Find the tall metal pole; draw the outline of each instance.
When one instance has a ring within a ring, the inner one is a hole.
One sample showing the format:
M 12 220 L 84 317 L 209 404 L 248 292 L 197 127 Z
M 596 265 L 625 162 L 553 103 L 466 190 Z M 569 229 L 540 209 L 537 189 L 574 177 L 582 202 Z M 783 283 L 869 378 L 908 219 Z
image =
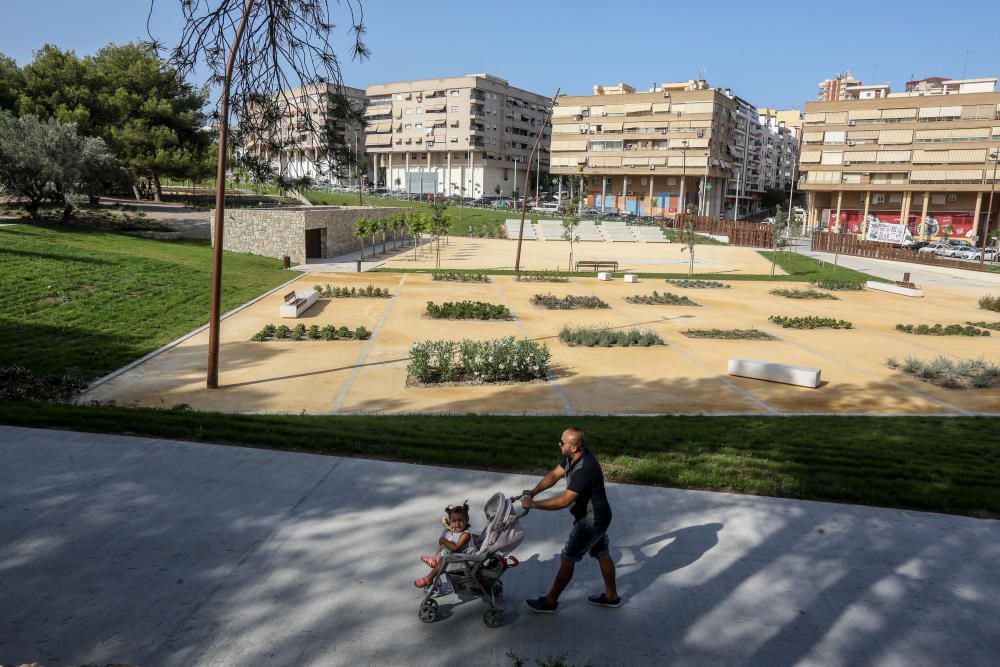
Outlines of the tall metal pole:
M 517 249 L 515 263 L 515 274 L 519 279 L 520 267 L 520 260 L 523 241 L 523 232 L 526 213 L 526 197 L 522 197 L 522 204 Z M 558 89 L 552 99 L 548 114 L 543 117 L 540 129 L 536 134 L 536 138 L 528 161 L 529 165 L 537 149 L 545 128 L 551 116 L 552 110 L 557 104 L 557 99 L 559 95 L 560 89 Z M 526 171 L 524 182 L 524 190 L 528 189 L 528 175 Z
M 743 192 L 745 196 L 746 190 L 746 171 L 749 160 L 750 116 L 749 110 L 747 110 L 747 121 L 746 126 L 743 159 L 743 163 L 741 171 L 741 177 Z M 741 197 L 738 188 L 737 197 L 736 218 L 737 222 L 740 218 L 740 213 L 739 206 Z
M 1000 163 L 1000 150 L 989 154 L 989 158 L 994 164 L 993 177 L 991 183 L 991 188 L 986 219 L 982 234 L 983 240 L 982 252 L 979 263 L 981 271 L 984 267 L 984 261 L 986 252 L 989 228 L 991 218 L 994 194 L 997 175 L 997 168 Z
M 227 144 L 229 125 L 229 98 L 233 72 L 236 56 L 249 16 L 254 4 L 254 0 L 247 0 L 242 19 L 237 29 L 231 48 L 224 77 L 220 105 L 220 122 L 218 155 L 217 160 L 216 197 L 214 219 L 209 332 L 209 344 L 207 364 L 207 388 L 212 389 L 218 388 L 219 380 L 219 340 L 221 313 L 221 292 L 224 208 L 225 202 L 225 180 L 227 168 Z
M 794 159 L 792 166 L 792 177 L 790 183 L 790 189 L 788 211 L 788 219 L 786 222 L 786 230 L 790 230 L 792 222 L 794 222 L 793 207 L 793 202 L 795 179 L 797 163 L 797 159 Z

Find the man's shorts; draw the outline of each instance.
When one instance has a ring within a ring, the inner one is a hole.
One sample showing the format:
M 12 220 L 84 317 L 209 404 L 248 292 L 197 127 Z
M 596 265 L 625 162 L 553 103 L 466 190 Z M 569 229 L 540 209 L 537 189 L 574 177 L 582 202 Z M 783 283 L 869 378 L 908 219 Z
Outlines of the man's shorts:
M 609 555 L 609 541 L 605 529 L 599 529 L 579 521 L 575 521 L 567 541 L 561 553 L 561 557 L 577 562 L 581 561 L 584 555 L 588 553 L 593 558 L 599 558 L 605 555 Z

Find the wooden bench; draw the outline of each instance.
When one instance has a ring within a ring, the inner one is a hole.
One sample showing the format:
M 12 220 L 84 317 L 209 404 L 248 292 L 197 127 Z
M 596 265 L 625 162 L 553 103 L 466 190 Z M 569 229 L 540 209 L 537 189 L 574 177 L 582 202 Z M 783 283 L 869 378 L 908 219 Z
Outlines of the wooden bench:
M 311 290 L 307 291 L 294 291 L 284 295 L 282 304 L 279 309 L 279 315 L 283 318 L 297 318 L 308 309 L 317 301 L 319 294 L 316 290 Z
M 603 268 L 607 268 L 616 273 L 619 269 L 619 262 L 612 260 L 584 260 L 576 262 L 576 270 L 579 271 L 584 268 L 589 269 L 596 272 Z

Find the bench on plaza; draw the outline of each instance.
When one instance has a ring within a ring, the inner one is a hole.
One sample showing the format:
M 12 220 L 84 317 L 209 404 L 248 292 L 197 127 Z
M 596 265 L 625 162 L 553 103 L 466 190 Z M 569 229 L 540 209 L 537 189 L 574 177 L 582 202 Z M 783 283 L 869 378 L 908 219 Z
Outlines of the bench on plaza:
M 619 269 L 619 263 L 614 260 L 582 260 L 576 262 L 576 272 L 585 269 L 595 271 L 599 271 L 602 269 L 610 269 L 616 273 Z
M 317 301 L 319 295 L 316 290 L 309 290 L 307 291 L 292 291 L 285 295 L 279 310 L 280 317 L 285 318 L 297 318 L 309 308 Z
M 779 363 L 737 358 L 728 360 L 728 371 L 730 375 L 813 388 L 818 387 L 820 383 L 821 369 L 797 366 Z
M 868 281 L 865 286 L 869 289 L 897 294 L 910 297 L 923 297 L 923 290 L 911 283 L 907 286 L 898 284 L 884 283 L 873 281 Z

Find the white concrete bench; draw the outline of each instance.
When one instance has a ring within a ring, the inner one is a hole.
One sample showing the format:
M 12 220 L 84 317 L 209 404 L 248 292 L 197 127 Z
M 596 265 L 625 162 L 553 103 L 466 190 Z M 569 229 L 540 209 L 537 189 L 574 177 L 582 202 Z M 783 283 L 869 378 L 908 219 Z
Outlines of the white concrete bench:
M 624 274 L 624 283 L 638 283 L 638 276 L 635 274 Z
M 284 301 L 279 310 L 280 317 L 285 318 L 297 318 L 315 303 L 319 297 L 319 293 L 315 290 L 310 290 L 306 291 L 295 291 L 285 295 Z
M 806 387 L 815 388 L 820 385 L 821 369 L 803 367 L 771 362 L 737 358 L 728 360 L 728 374 L 736 376 L 789 384 Z
M 865 287 L 878 291 L 882 291 L 910 297 L 923 297 L 922 289 L 918 288 L 911 288 L 889 283 L 884 283 L 873 281 L 868 281 Z
M 609 272 L 598 272 L 597 275 L 598 280 L 605 281 L 610 281 L 611 279 L 611 273 Z

